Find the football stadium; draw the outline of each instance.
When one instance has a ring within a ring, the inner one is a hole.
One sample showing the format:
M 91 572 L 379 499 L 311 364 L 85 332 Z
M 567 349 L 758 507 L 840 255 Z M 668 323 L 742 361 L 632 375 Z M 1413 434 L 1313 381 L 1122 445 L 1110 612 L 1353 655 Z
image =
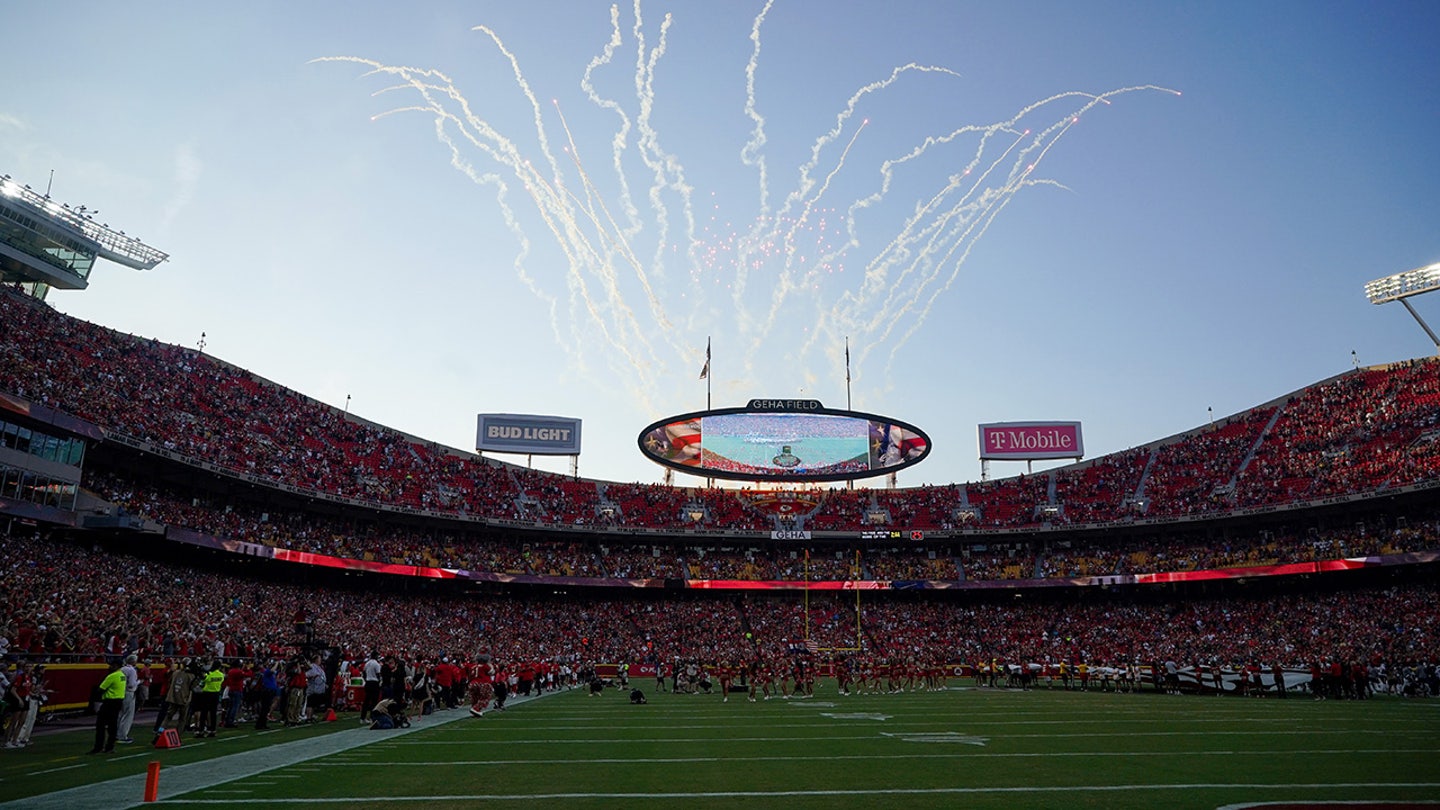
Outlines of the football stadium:
M 588 382 L 593 399 L 559 402 L 570 417 L 503 410 L 503 386 L 477 408 L 447 415 L 473 430 L 474 446 L 450 446 L 406 422 L 371 419 L 313 387 L 279 382 L 285 351 L 268 360 L 238 360 L 213 347 L 132 333 L 67 311 L 78 297 L 108 295 L 103 279 L 159 280 L 183 262 L 47 188 L 44 176 L 0 177 L 0 808 L 180 807 L 1440 807 L 1440 351 L 1422 297 L 1440 288 L 1440 263 L 1395 273 L 1356 273 L 1347 289 L 1356 309 L 1381 305 L 1420 350 L 1396 362 L 1341 361 L 1298 386 L 1266 382 L 1265 395 L 1118 448 L 1084 418 L 955 422 L 939 386 L 869 386 L 880 364 L 869 351 L 923 352 L 878 322 L 913 322 L 912 334 L 1002 210 L 1083 115 L 1166 87 L 1056 94 L 996 124 L 954 130 L 978 139 L 974 159 L 914 214 L 866 265 L 866 283 L 825 301 L 813 332 L 785 333 L 797 289 L 830 292 L 793 249 L 870 126 L 863 105 L 902 75 L 954 73 L 913 62 L 860 89 L 834 119 L 794 196 L 732 249 L 686 256 L 663 235 L 691 216 L 691 190 L 647 118 L 671 20 L 647 19 L 637 2 L 583 74 L 594 107 L 635 125 L 641 164 L 654 172 L 650 213 L 585 167 L 582 124 L 542 108 L 516 56 L 489 28 L 479 28 L 533 106 L 543 162 L 473 112 L 450 76 L 358 57 L 318 57 L 319 68 L 358 67 L 409 94 L 455 156 L 448 170 L 498 189 L 493 211 L 523 247 L 513 269 L 546 302 L 554 287 L 523 263 L 533 261 L 527 234 L 547 232 L 568 271 L 570 313 L 528 333 L 491 335 L 525 362 L 527 343 L 606 344 L 625 381 Z M 729 347 L 778 345 L 773 361 L 804 387 L 720 377 L 721 347 L 681 317 L 661 281 L 670 262 L 779 268 L 772 304 L 738 303 Z M 746 18 L 749 94 L 743 164 L 765 180 L 763 123 L 753 87 L 770 3 Z M 634 118 L 590 84 L 623 41 L 637 47 Z M 980 470 L 971 481 L 914 483 L 949 447 L 975 439 Z M 629 467 L 583 447 L 621 445 L 653 481 L 625 480 Z M 236 357 L 261 357 L 262 332 L 280 315 L 258 314 Z M 827 211 L 853 228 L 880 196 Z M 619 427 L 603 412 L 606 396 L 634 397 Z M 636 394 L 659 385 L 694 389 L 685 399 Z M 425 393 L 391 385 L 418 415 Z M 838 266 L 848 248 L 821 244 L 822 261 Z M 631 145 L 614 139 L 616 176 Z M 930 146 L 879 163 L 885 173 Z M 985 363 L 983 346 L 967 347 L 965 362 Z M 498 294 L 485 307 L 524 306 Z

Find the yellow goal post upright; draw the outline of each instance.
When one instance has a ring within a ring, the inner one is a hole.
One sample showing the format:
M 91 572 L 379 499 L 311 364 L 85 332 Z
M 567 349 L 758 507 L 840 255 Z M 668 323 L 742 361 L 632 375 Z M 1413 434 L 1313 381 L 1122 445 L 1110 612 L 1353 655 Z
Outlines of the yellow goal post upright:
M 810 605 L 810 572 L 809 567 L 810 555 L 808 547 L 804 555 L 804 637 L 806 648 L 815 653 L 826 652 L 860 652 L 864 650 L 863 644 L 861 588 L 854 588 L 855 600 L 855 642 L 853 647 L 822 647 L 814 643 L 811 638 Z M 862 574 L 860 550 L 856 548 L 851 570 L 852 581 L 859 581 Z

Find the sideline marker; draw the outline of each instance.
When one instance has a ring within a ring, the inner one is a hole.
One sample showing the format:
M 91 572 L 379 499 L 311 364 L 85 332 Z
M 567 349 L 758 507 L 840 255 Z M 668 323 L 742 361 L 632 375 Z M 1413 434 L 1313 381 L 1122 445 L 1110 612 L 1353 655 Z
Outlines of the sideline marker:
M 143 801 L 148 803 L 157 801 L 158 795 L 158 783 L 161 764 L 159 761 L 150 761 L 147 767 L 146 781 Z

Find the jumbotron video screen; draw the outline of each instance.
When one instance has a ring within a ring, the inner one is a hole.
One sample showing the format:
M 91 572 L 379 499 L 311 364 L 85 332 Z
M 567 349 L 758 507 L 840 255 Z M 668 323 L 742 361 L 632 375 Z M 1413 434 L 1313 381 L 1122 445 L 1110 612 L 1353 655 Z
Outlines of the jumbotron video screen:
M 745 408 L 718 409 L 672 417 L 649 425 L 638 438 L 643 454 L 660 464 L 700 476 L 741 480 L 802 481 L 847 480 L 891 473 L 920 461 L 930 451 L 930 438 L 913 425 L 874 415 L 826 409 L 814 400 L 754 400 Z

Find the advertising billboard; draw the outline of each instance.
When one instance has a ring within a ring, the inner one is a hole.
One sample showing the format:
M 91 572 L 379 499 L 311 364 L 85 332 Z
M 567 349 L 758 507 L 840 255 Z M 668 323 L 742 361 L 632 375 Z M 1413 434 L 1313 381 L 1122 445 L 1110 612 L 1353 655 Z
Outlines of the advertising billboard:
M 695 475 L 736 480 L 798 481 L 834 481 L 888 474 L 917 463 L 930 453 L 929 436 L 912 425 L 891 418 L 849 411 L 827 409 L 816 400 L 752 400 L 746 407 L 711 410 L 670 417 L 647 426 L 638 439 L 641 452 L 657 463 Z
M 982 424 L 978 425 L 980 456 L 981 460 L 1013 460 L 1078 459 L 1083 457 L 1083 440 L 1080 421 L 1037 421 L 1033 422 L 1007 422 Z
M 541 455 L 579 455 L 581 447 L 581 419 L 567 417 L 513 414 L 478 414 L 476 452 L 496 452 Z

